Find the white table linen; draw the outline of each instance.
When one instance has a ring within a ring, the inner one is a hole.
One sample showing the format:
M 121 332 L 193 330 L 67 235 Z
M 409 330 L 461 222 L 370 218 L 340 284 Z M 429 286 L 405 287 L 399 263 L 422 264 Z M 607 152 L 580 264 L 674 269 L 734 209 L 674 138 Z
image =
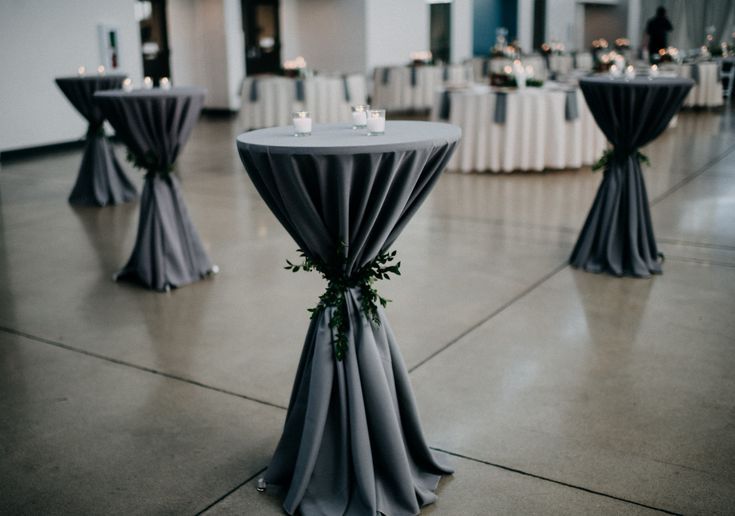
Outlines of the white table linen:
M 503 172 L 577 168 L 595 163 L 607 146 L 606 138 L 597 126 L 587 106 L 580 90 L 576 89 L 578 118 L 570 121 L 565 120 L 566 91 L 560 88 L 527 88 L 507 93 L 506 115 L 504 124 L 495 123 L 496 92 L 487 86 L 477 85 L 468 90 L 450 92 L 449 122 L 462 128 L 463 136 L 457 150 L 447 166 L 449 170 L 465 172 Z M 435 97 L 432 119 L 438 120 L 443 92 L 438 92 Z
M 296 79 L 278 76 L 258 76 L 245 78 L 241 92 L 242 104 L 239 115 L 240 126 L 244 129 L 264 128 L 292 124 L 291 116 L 293 112 L 305 110 L 310 112 L 315 123 L 338 123 L 351 121 L 351 105 L 366 104 L 367 89 L 364 74 L 349 74 L 343 81 L 343 76 L 321 75 L 303 79 L 303 101 L 297 100 L 296 89 Z M 257 81 L 257 99 L 251 100 L 251 92 L 253 81 Z M 345 94 L 344 80 L 346 80 L 349 96 L 349 102 Z
M 720 62 L 705 62 L 695 64 L 699 70 L 697 82 L 684 101 L 684 107 L 717 107 L 723 105 L 723 92 L 722 83 L 719 77 Z M 684 64 L 679 67 L 678 75 L 685 78 L 694 78 L 692 74 L 692 64 Z
M 375 67 L 371 105 L 377 108 L 398 111 L 416 111 L 427 110 L 431 108 L 435 91 L 443 85 L 448 84 L 470 83 L 473 79 L 471 66 L 463 64 L 454 64 L 450 65 L 422 65 L 413 67 L 407 66 Z M 415 84 L 412 83 L 412 73 L 415 73 Z

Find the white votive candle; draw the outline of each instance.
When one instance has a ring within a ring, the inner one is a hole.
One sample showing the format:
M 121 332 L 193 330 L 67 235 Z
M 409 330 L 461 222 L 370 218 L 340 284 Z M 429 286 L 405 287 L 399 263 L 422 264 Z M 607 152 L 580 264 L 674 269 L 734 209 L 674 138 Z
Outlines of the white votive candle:
M 86 68 L 83 66 L 79 66 L 77 72 L 79 76 L 84 76 L 86 72 Z
M 611 77 L 618 77 L 621 75 L 621 71 L 619 67 L 615 64 L 612 64 L 609 69 L 609 74 L 610 72 Z
M 100 65 L 99 67 L 98 65 L 97 71 L 99 75 L 104 75 L 105 73 L 105 69 L 104 65 Z
M 653 79 L 654 78 L 659 76 L 659 70 L 657 65 L 655 64 L 653 64 L 650 69 L 650 75 Z
M 625 69 L 625 76 L 627 80 L 631 80 L 635 78 L 636 76 L 635 68 L 631 65 L 628 65 Z
M 312 130 L 312 120 L 310 116 L 309 112 L 303 111 L 293 113 L 293 123 L 295 131 L 295 136 L 306 136 L 311 134 Z
M 168 90 L 171 88 L 171 84 L 170 80 L 166 77 L 162 77 L 159 82 L 159 87 L 164 90 Z
M 143 81 L 143 85 L 144 89 L 152 89 L 153 87 L 153 81 L 151 77 L 147 76 L 146 76 Z
M 353 129 L 357 129 L 366 127 L 367 121 L 367 113 L 370 108 L 369 105 L 356 105 L 352 107 L 352 117 Z
M 377 135 L 384 134 L 385 130 L 385 110 L 369 110 L 367 117 L 367 124 L 368 135 Z
M 133 90 L 133 84 L 131 79 L 129 78 L 125 78 L 122 84 L 122 88 L 124 92 L 129 92 Z

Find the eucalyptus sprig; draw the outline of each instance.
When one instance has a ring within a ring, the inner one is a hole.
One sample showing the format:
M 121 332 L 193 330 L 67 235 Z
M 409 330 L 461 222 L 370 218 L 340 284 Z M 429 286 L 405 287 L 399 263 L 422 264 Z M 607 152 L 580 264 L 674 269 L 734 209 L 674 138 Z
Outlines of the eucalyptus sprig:
M 379 295 L 373 284 L 377 280 L 389 280 L 391 275 L 400 275 L 400 262 L 392 263 L 396 257 L 396 251 L 383 251 L 374 259 L 348 276 L 346 272 L 347 266 L 347 245 L 341 241 L 337 248 L 334 262 L 330 264 L 319 259 L 310 257 L 300 248 L 299 253 L 302 259 L 301 263 L 293 263 L 288 260 L 284 268 L 293 272 L 317 270 L 327 282 L 327 287 L 315 307 L 309 309 L 312 320 L 328 308 L 334 308 L 329 325 L 332 332 L 332 337 L 336 360 L 341 361 L 344 357 L 348 346 L 349 318 L 347 306 L 346 293 L 349 289 L 358 288 L 360 292 L 362 311 L 369 320 L 379 326 L 380 322 L 378 304 L 384 307 L 391 301 Z
M 126 156 L 127 161 L 131 163 L 134 167 L 145 171 L 150 174 L 160 174 L 164 175 L 172 172 L 174 168 L 172 164 L 162 167 L 158 164 L 158 158 L 152 150 L 147 151 L 142 158 L 128 149 Z
M 601 157 L 592 166 L 592 170 L 595 171 L 606 168 L 611 161 L 614 155 L 614 149 L 606 149 L 603 153 Z M 636 150 L 635 156 L 642 165 L 650 166 L 650 159 L 646 155 L 642 153 L 638 150 Z

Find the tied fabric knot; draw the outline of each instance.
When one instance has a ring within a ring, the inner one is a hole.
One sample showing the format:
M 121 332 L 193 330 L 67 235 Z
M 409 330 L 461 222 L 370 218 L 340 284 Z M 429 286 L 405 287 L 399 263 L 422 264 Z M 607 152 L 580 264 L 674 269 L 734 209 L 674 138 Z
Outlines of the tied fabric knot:
M 577 90 L 569 90 L 566 92 L 565 105 L 565 121 L 571 121 L 576 120 L 579 116 L 578 104 L 577 99 Z
M 506 120 L 507 102 L 507 92 L 497 92 L 496 94 L 494 114 L 494 123 L 501 125 L 505 124 Z
M 380 325 L 378 304 L 385 307 L 389 301 L 378 294 L 373 284 L 376 280 L 389 279 L 391 274 L 400 275 L 400 262 L 392 263 L 396 256 L 396 252 L 383 251 L 374 259 L 364 266 L 347 274 L 347 246 L 342 241 L 338 246 L 334 262 L 330 264 L 319 259 L 310 257 L 301 249 L 299 253 L 303 260 L 301 263 L 293 263 L 288 260 L 284 268 L 295 273 L 301 270 L 308 272 L 316 269 L 327 282 L 327 287 L 315 307 L 308 309 L 313 320 L 324 312 L 329 311 L 329 327 L 331 331 L 335 357 L 339 362 L 343 359 L 348 347 L 350 326 L 346 294 L 351 290 L 360 300 L 361 310 L 367 319 L 376 325 Z
M 691 77 L 695 82 L 697 84 L 699 84 L 700 80 L 700 72 L 698 64 L 695 63 L 690 65 L 690 69 Z
M 304 82 L 302 79 L 296 79 L 295 84 L 295 96 L 297 101 L 300 102 L 304 102 L 305 99 Z
M 148 150 L 142 155 L 135 153 L 128 149 L 126 157 L 127 161 L 131 163 L 134 167 L 145 171 L 145 177 L 148 178 L 157 175 L 168 177 L 174 168 L 172 164 L 161 164 L 157 156 L 153 150 Z
M 342 81 L 344 98 L 345 102 L 349 103 L 351 102 L 351 98 L 349 84 L 347 75 L 343 75 L 342 77 Z
M 259 82 L 257 78 L 253 78 L 250 85 L 249 98 L 250 102 L 257 102 L 258 100 L 258 82 Z
M 450 115 L 451 106 L 451 102 L 450 91 L 446 90 L 442 92 L 441 96 L 439 114 L 439 118 L 442 120 L 448 120 Z
M 104 137 L 105 135 L 104 126 L 104 122 L 95 123 L 89 123 L 86 134 L 86 138 Z

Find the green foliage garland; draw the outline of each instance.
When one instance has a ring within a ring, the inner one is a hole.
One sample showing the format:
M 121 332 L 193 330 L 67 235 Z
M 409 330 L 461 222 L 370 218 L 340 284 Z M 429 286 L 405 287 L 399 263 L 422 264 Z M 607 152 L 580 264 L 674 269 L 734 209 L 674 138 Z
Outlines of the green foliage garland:
M 378 303 L 385 307 L 389 301 L 378 294 L 373 284 L 376 280 L 389 279 L 391 274 L 400 275 L 400 262 L 392 264 L 397 252 L 383 251 L 373 260 L 348 276 L 345 271 L 347 265 L 346 244 L 342 241 L 337 249 L 337 255 L 333 266 L 318 259 L 310 258 L 302 249 L 298 250 L 303 261 L 295 264 L 288 260 L 284 268 L 295 273 L 301 270 L 309 272 L 315 270 L 327 281 L 327 287 L 315 307 L 309 309 L 312 320 L 328 308 L 334 308 L 329 325 L 331 330 L 335 356 L 339 362 L 344 358 L 348 345 L 349 317 L 345 295 L 349 289 L 358 288 L 360 292 L 362 311 L 369 320 L 379 326 Z
M 611 161 L 614 155 L 614 149 L 606 149 L 596 163 L 592 165 L 592 170 L 595 171 L 605 169 Z M 642 165 L 650 166 L 650 161 L 648 157 L 644 154 L 639 151 L 636 151 L 635 156 Z
M 171 173 L 173 170 L 173 165 L 168 165 L 162 168 L 159 166 L 157 157 L 152 150 L 147 151 L 142 158 L 128 149 L 126 156 L 127 161 L 131 163 L 135 168 L 143 170 L 150 174 L 157 174 L 165 175 Z

